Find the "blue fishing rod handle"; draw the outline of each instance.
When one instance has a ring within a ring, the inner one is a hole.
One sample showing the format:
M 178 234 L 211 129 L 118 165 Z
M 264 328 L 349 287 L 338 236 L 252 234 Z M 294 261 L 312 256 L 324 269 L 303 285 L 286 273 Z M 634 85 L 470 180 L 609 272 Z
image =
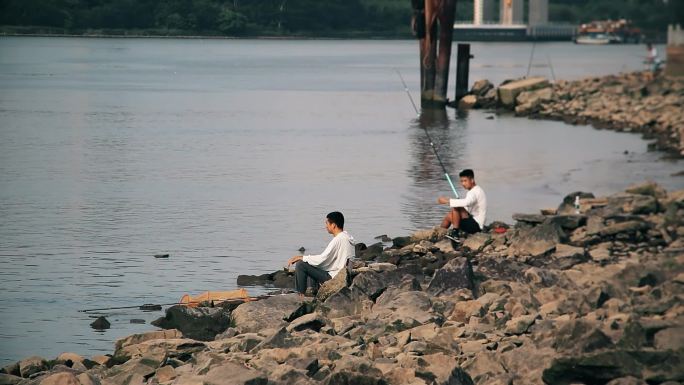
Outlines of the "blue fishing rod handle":
M 448 173 L 445 173 L 445 176 L 454 194 L 457 199 L 459 198 L 459 195 Z

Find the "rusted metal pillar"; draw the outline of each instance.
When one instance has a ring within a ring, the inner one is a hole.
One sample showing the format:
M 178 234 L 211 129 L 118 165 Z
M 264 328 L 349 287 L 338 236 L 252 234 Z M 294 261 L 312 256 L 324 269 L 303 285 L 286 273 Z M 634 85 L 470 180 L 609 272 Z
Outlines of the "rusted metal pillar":
M 473 57 L 470 53 L 470 44 L 458 44 L 457 49 L 457 57 L 456 78 L 455 101 L 457 103 L 464 96 L 468 93 L 469 73 L 469 60 Z
M 456 0 L 411 0 L 414 11 L 414 31 L 420 42 L 421 94 L 421 107 L 436 107 L 445 108 L 447 100 L 446 96 L 448 84 L 448 79 L 456 4 Z
M 442 12 L 439 18 L 439 43 L 436 69 L 435 86 L 435 91 L 433 99 L 440 107 L 445 107 L 447 102 L 447 97 L 448 79 L 452 46 L 456 0 L 442 0 Z
M 433 107 L 432 102 L 435 93 L 436 69 L 435 61 L 437 54 L 437 39 L 428 40 L 426 37 L 421 43 L 420 55 L 421 59 L 421 107 Z M 437 23 L 434 23 L 432 27 L 427 33 L 435 37 L 437 29 Z

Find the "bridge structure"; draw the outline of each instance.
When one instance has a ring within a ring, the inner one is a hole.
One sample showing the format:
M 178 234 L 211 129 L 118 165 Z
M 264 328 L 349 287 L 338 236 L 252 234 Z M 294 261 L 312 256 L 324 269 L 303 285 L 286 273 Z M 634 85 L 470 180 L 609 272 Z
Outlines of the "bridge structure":
M 498 14 L 497 13 L 495 0 L 474 0 L 473 19 L 466 21 L 457 21 L 454 25 L 454 35 L 458 41 L 469 40 L 480 41 L 484 40 L 499 41 L 546 40 L 570 40 L 576 35 L 576 26 L 567 24 L 550 23 L 548 17 L 548 0 L 528 0 L 528 13 L 525 19 L 525 0 L 500 0 Z

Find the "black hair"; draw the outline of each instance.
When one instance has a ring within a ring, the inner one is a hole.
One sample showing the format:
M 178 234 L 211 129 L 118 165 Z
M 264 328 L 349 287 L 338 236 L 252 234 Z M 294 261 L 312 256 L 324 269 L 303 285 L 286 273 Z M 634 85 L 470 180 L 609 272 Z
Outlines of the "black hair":
M 472 169 L 465 169 L 459 173 L 459 177 L 467 177 L 473 179 L 474 179 L 474 173 Z
M 344 227 L 344 217 L 342 213 L 337 211 L 329 213 L 326 217 L 327 219 L 330 223 L 334 223 L 338 228 L 342 230 Z

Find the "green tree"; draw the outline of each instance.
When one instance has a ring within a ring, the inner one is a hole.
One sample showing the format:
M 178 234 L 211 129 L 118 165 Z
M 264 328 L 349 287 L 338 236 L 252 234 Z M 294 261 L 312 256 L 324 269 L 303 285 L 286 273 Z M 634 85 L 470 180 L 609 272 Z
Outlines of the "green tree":
M 224 7 L 221 11 L 218 17 L 218 27 L 219 31 L 225 34 L 230 35 L 239 35 L 243 34 L 246 30 L 247 26 L 247 18 L 243 15 L 239 13 L 234 11 L 228 7 Z

